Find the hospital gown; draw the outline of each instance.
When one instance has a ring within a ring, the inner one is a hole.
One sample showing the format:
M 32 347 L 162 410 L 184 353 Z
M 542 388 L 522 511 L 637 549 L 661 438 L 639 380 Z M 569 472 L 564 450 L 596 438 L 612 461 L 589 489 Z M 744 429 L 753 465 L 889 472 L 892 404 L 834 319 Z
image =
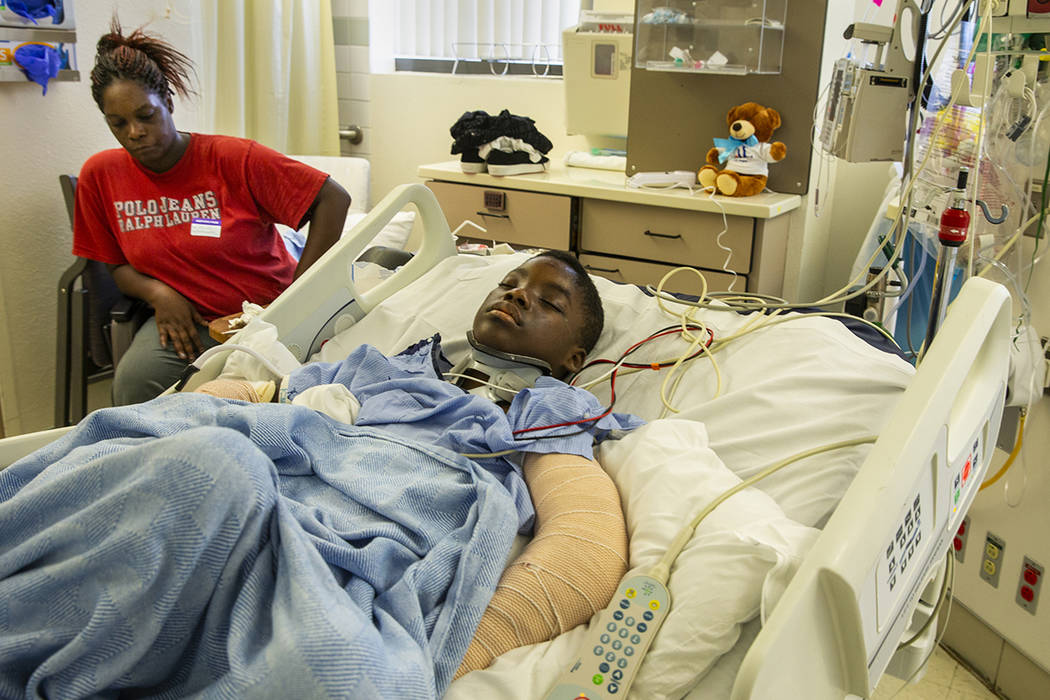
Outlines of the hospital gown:
M 632 415 L 613 413 L 600 420 L 570 427 L 562 424 L 600 415 L 605 411 L 592 393 L 549 377 L 539 377 L 534 386 L 517 394 L 505 413 L 492 401 L 463 391 L 443 378 L 453 365 L 442 355 L 440 335 L 432 336 L 389 358 L 370 345 L 361 345 L 341 362 L 311 363 L 294 371 L 282 385 L 282 400 L 291 401 L 306 389 L 323 384 L 342 384 L 362 403 L 355 424 L 380 427 L 395 434 L 440 446 L 461 454 L 479 454 L 506 451 L 573 454 L 592 459 L 594 442 L 639 426 L 644 421 Z M 533 515 L 532 504 L 521 474 L 521 454 L 479 459 L 488 470 L 500 476 L 505 487 L 513 496 L 518 510 L 520 532 L 530 531 Z M 563 426 L 516 435 L 514 431 L 542 426 Z

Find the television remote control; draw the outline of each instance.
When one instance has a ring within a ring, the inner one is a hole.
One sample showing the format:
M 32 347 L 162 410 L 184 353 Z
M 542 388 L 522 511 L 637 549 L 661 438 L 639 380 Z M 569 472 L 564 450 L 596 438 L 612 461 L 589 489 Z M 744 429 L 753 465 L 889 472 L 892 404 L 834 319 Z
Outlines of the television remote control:
M 667 588 L 656 579 L 645 575 L 634 575 L 625 578 L 620 584 L 610 603 L 585 638 L 578 656 L 558 680 L 547 696 L 547 700 L 609 700 L 626 697 L 647 650 L 669 611 L 671 601 Z

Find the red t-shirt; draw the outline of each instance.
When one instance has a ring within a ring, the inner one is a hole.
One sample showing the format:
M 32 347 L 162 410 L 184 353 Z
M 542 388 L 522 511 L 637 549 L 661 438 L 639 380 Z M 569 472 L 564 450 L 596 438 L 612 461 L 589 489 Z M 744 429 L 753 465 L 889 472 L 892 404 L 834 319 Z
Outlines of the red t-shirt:
M 155 173 L 143 167 L 124 149 L 110 149 L 91 156 L 81 169 L 77 184 L 73 246 L 74 255 L 114 265 L 129 264 L 138 271 L 168 284 L 194 304 L 206 320 L 240 311 L 244 300 L 267 305 L 291 283 L 297 263 L 288 252 L 273 223 L 280 223 L 297 229 L 328 175 L 253 141 L 234 137 L 192 133 L 188 148 L 178 162 L 166 172 Z

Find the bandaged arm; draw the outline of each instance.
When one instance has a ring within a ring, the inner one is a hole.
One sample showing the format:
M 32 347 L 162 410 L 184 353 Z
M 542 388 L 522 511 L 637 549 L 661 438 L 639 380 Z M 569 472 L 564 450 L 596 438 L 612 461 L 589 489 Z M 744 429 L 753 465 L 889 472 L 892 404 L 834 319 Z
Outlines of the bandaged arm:
M 524 461 L 524 474 L 536 511 L 534 537 L 522 553 L 504 572 L 456 676 L 487 667 L 496 656 L 517 647 L 548 640 L 588 620 L 607 605 L 627 569 L 627 534 L 618 492 L 612 481 L 596 461 L 573 455 L 528 453 Z

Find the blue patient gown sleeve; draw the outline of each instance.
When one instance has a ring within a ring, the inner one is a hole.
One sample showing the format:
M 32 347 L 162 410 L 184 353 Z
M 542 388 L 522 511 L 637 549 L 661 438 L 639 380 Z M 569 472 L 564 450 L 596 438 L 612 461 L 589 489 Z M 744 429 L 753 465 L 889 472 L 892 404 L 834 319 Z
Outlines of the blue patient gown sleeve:
M 402 437 L 445 448 L 455 453 L 476 455 L 515 450 L 513 455 L 474 458 L 486 469 L 499 477 L 514 499 L 518 509 L 520 533 L 530 531 L 534 512 L 521 469 L 521 452 L 576 454 L 591 459 L 593 441 L 604 439 L 613 431 L 630 430 L 644 423 L 636 416 L 613 413 L 597 421 L 514 435 L 514 431 L 526 428 L 555 425 L 600 415 L 605 410 L 591 393 L 548 377 L 541 377 L 533 388 L 519 392 L 506 413 L 491 400 L 465 392 L 442 377 L 451 365 L 440 352 L 440 336 L 434 336 L 388 358 L 372 346 L 362 345 L 341 362 L 309 364 L 291 373 L 282 389 L 285 400 L 291 401 L 297 394 L 314 385 L 338 383 L 347 387 L 361 403 L 356 425 L 380 428 Z

